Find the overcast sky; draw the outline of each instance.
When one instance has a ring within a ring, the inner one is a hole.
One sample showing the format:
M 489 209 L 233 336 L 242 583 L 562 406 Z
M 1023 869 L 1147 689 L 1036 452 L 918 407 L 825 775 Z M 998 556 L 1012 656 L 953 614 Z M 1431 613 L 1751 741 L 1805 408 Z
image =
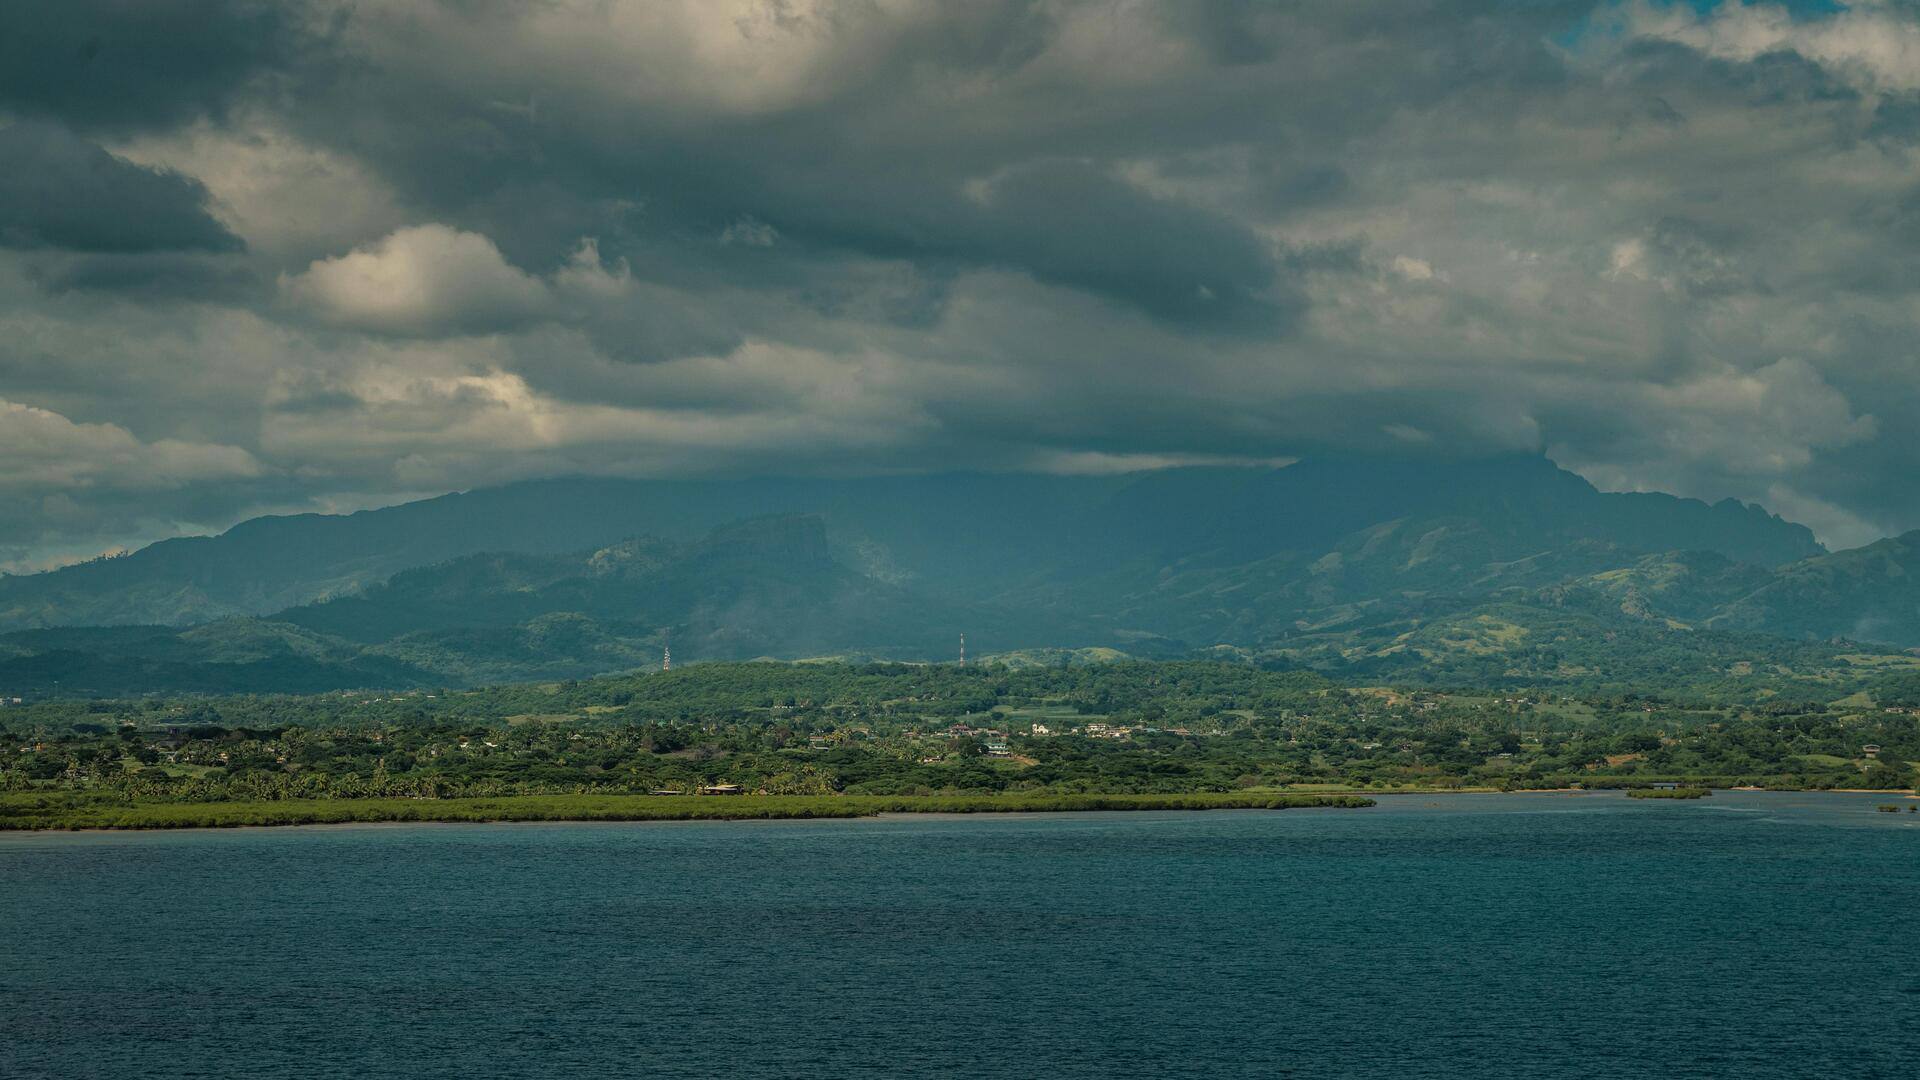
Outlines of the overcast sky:
M 1843 547 L 1920 525 L 1920 10 L 1904 2 L 1801 5 L 1199 0 L 321 0 L 311 3 L 65 0 L 0 5 L 0 569 L 25 570 L 281 509 L 349 509 L 526 477 L 1006 468 L 1092 470 L 1364 452 L 1439 455 L 1541 450 L 1602 486 L 1758 501 Z

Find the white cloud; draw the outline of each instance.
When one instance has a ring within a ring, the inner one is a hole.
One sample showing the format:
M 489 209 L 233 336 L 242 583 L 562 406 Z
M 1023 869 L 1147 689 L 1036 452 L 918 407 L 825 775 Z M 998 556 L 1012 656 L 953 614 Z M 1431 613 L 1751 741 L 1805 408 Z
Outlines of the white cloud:
M 544 280 L 510 265 L 488 237 L 439 225 L 403 227 L 367 247 L 336 257 L 316 261 L 301 273 L 281 278 L 282 297 L 327 323 L 372 333 L 431 338 L 513 330 L 538 321 L 589 318 L 597 311 L 612 309 L 632 298 L 637 286 L 626 260 L 604 261 L 595 238 L 582 238 L 564 263 Z
M 750 216 L 743 216 L 726 226 L 719 238 L 721 245 L 739 245 L 755 247 L 773 247 L 778 237 L 778 232 L 773 227 Z
M 435 223 L 401 228 L 372 245 L 341 256 L 315 261 L 302 273 L 281 279 L 283 294 L 330 322 L 358 329 L 391 333 L 453 333 L 504 328 L 526 321 L 544 307 L 549 297 L 543 282 L 509 264 L 489 238 Z
M 1627 9 L 1626 26 L 1633 34 L 1682 43 L 1714 57 L 1747 62 L 1765 54 L 1790 50 L 1847 76 L 1865 88 L 1893 91 L 1920 90 L 1920 25 L 1903 12 L 1863 3 L 1816 18 L 1797 18 L 1785 6 L 1724 0 L 1705 14 L 1686 4 L 1651 4 L 1641 0 Z
M 1644 396 L 1668 418 L 1662 441 L 1694 460 L 1711 461 L 1728 472 L 1778 475 L 1808 465 L 1817 449 L 1846 446 L 1873 438 L 1879 428 L 1874 415 L 1856 415 L 1847 399 L 1825 381 L 1818 370 L 1803 360 L 1788 358 L 1753 370 L 1722 368 L 1670 386 L 1651 385 Z
M 392 188 L 362 164 L 345 154 L 299 140 L 263 117 L 255 117 L 240 127 L 218 127 L 205 120 L 177 131 L 143 134 L 111 148 L 118 154 L 141 164 L 172 169 L 200 180 L 212 197 L 209 208 L 214 217 L 258 252 L 303 257 L 339 248 L 344 240 L 381 235 L 400 225 L 403 220 Z
M 1390 268 L 1401 277 L 1410 281 L 1429 281 L 1435 278 L 1436 274 L 1431 264 L 1424 260 L 1404 255 L 1396 255 L 1389 264 Z
M 408 0 L 340 0 L 354 16 L 343 22 L 356 50 L 387 63 L 436 63 L 441 76 L 486 99 L 515 103 L 528 99 L 523 86 L 530 80 L 560 99 L 551 108 L 676 108 L 730 115 L 755 115 L 822 101 L 863 72 L 863 64 L 898 38 L 934 20 L 965 17 L 931 0 L 864 0 L 856 7 L 828 0 L 564 0 L 500 8 L 501 20 L 478 19 L 454 5 L 430 5 Z M 545 95 L 525 109 L 528 123 L 550 108 Z M 411 46 L 430 39 L 444 45 L 423 55 Z
M 614 301 L 628 296 L 634 285 L 630 267 L 624 259 L 609 265 L 601 257 L 598 241 L 592 238 L 583 238 L 565 263 L 553 275 L 553 285 L 556 291 L 565 296 L 591 301 Z
M 412 343 L 362 350 L 352 366 L 321 387 L 287 384 L 275 391 L 275 404 L 286 407 L 263 429 L 262 448 L 273 457 L 302 461 L 337 475 L 387 475 L 389 482 L 416 488 L 468 486 L 476 482 L 573 472 L 639 472 L 781 459 L 790 447 L 818 453 L 909 444 L 929 426 L 897 361 L 879 354 L 840 355 L 751 340 L 727 355 L 690 357 L 649 365 L 622 365 L 622 400 L 568 400 L 543 391 L 508 366 L 516 356 L 503 342 Z M 297 408 L 298 401 L 318 397 L 324 408 Z
M 1249 466 L 1281 468 L 1296 462 L 1293 457 L 1245 457 L 1226 455 L 1188 454 L 1116 453 L 1092 451 L 1056 451 L 1041 451 L 1023 464 L 1037 471 L 1065 475 L 1112 475 L 1195 466 Z
M 1645 244 L 1643 240 L 1635 238 L 1617 242 L 1611 249 L 1607 275 L 1616 279 L 1626 277 L 1643 279 L 1647 276 L 1644 268 L 1645 252 Z
M 1785 518 L 1809 526 L 1822 543 L 1835 550 L 1866 545 L 1888 534 L 1887 528 L 1826 500 L 1804 493 L 1787 484 L 1777 483 L 1768 486 L 1765 495 L 1765 506 Z
M 0 492 L 49 492 L 64 497 L 67 491 L 92 488 L 136 490 L 259 477 L 265 470 L 252 454 L 239 447 L 166 438 L 144 443 L 122 427 L 105 423 L 76 423 L 56 412 L 0 399 L 0 459 L 8 466 L 0 471 Z

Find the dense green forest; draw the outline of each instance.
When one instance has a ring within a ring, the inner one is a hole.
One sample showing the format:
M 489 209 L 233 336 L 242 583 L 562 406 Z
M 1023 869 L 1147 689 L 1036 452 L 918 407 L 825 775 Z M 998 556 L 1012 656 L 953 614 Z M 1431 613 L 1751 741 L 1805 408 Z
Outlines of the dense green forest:
M 795 795 L 1079 794 L 1633 786 L 1680 781 L 1702 786 L 1911 788 L 1920 754 L 1920 675 L 1887 673 L 1866 689 L 1820 702 L 1774 694 L 1739 703 L 1704 695 L 1462 690 L 1342 685 L 1314 672 L 1269 670 L 1241 662 L 1126 662 L 940 665 L 735 663 L 696 665 L 665 673 L 456 691 L 54 701 L 0 709 L 0 790 L 86 793 L 139 802 L 726 792 Z

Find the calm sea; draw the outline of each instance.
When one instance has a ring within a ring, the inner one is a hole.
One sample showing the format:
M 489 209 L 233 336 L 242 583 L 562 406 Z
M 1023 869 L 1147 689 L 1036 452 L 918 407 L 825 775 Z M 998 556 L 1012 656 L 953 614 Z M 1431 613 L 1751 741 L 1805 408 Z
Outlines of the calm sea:
M 1920 1070 L 1920 815 L 1875 813 L 1887 796 L 1720 793 L 1700 803 L 1632 802 L 1614 795 L 1389 797 L 1376 810 L 1104 814 L 756 823 L 393 826 L 0 837 L 0 1077 L 1118 1077 L 1914 1077 Z

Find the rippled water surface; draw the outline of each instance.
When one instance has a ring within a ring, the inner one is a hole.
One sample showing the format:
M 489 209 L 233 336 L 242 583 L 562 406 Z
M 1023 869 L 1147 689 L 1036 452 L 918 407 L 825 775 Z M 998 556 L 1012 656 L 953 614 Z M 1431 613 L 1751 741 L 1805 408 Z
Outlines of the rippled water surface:
M 1388 797 L 1374 810 L 895 818 L 828 822 L 384 826 L 163 833 L 0 836 L 0 1077 L 707 1077 L 711 1076 L 1200 1077 L 1913 1077 L 1920 1068 L 1920 814 L 1877 814 L 1886 795 L 1721 793 L 1699 803 L 1633 802 L 1612 794 Z

